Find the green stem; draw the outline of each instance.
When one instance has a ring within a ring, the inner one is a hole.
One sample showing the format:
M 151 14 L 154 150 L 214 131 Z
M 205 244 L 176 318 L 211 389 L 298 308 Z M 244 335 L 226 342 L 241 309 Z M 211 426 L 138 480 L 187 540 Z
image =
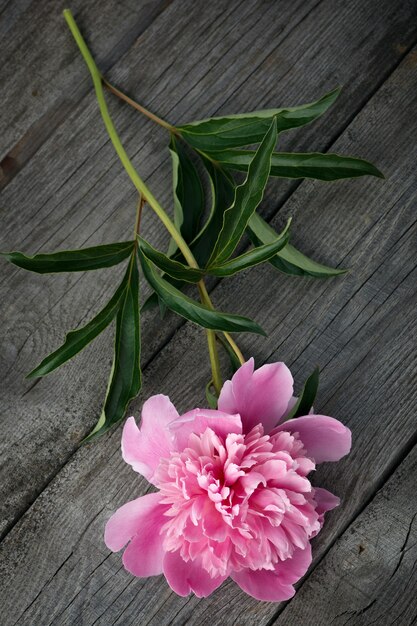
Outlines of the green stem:
M 77 44 L 91 74 L 100 110 L 106 129 L 114 147 L 127 173 L 138 191 L 156 213 L 175 241 L 188 263 L 191 267 L 198 268 L 198 265 L 188 246 L 170 218 L 137 173 L 130 160 L 121 142 L 110 116 L 107 105 L 105 101 L 102 82 L 102 77 L 69 9 L 65 9 L 63 13 L 66 21 Z
M 222 386 L 222 382 L 220 369 L 220 365 L 216 340 L 216 336 L 215 331 L 206 329 L 209 353 L 212 372 L 212 377 L 214 388 L 219 395 Z M 200 280 L 198 284 L 201 302 L 213 310 L 214 308 L 206 288 L 204 281 Z
M 201 300 L 205 305 L 214 310 L 215 308 L 211 300 L 203 281 L 200 281 L 198 284 Z M 234 351 L 239 360 L 241 364 L 245 363 L 244 356 L 231 336 L 228 332 L 222 331 L 225 338 Z
M 81 34 L 70 10 L 66 8 L 63 13 L 66 21 L 90 72 L 95 90 L 99 107 L 106 129 L 114 147 L 127 173 L 140 195 L 137 212 L 135 234 L 138 232 L 143 205 L 146 201 L 158 216 L 176 243 L 190 267 L 198 268 L 198 265 L 190 249 L 175 225 L 136 171 L 121 142 L 109 113 L 104 95 L 103 84 L 114 94 L 155 122 L 172 132 L 176 132 L 176 128 L 149 111 L 144 107 L 131 99 L 104 79 L 97 66 Z M 214 387 L 219 394 L 222 384 L 218 353 L 214 331 L 207 330 L 207 335 Z M 203 279 L 198 284 L 201 299 L 204 304 L 214 309 Z M 244 357 L 229 333 L 224 332 L 224 335 L 242 364 L 244 363 Z
M 220 371 L 220 365 L 218 353 L 216 340 L 216 336 L 215 332 L 211 330 L 207 330 L 207 338 L 210 360 L 212 371 L 212 377 L 213 385 L 218 395 L 219 395 L 222 387 L 222 381 Z
M 77 44 L 91 74 L 100 110 L 106 129 L 114 147 L 126 171 L 140 195 L 136 219 L 135 234 L 138 230 L 143 203 L 146 201 L 156 213 L 180 249 L 190 267 L 198 268 L 198 265 L 190 249 L 172 221 L 140 177 L 133 166 L 121 142 L 109 113 L 107 105 L 105 101 L 103 89 L 103 78 L 79 30 L 70 10 L 66 9 L 63 13 L 66 21 Z M 222 385 L 217 347 L 214 331 L 207 330 L 209 352 L 212 371 L 213 383 L 218 394 Z M 142 107 L 136 106 L 140 111 L 172 131 L 173 127 Z M 203 280 L 199 284 L 199 289 L 202 301 L 213 308 Z M 120 92 L 107 83 L 111 91 L 120 97 Z M 132 105 L 131 99 L 124 97 L 127 102 Z
M 240 362 L 241 366 L 245 363 L 245 359 L 241 351 L 237 345 L 236 343 L 228 332 L 223 332 L 223 334 L 225 338 L 235 353 Z

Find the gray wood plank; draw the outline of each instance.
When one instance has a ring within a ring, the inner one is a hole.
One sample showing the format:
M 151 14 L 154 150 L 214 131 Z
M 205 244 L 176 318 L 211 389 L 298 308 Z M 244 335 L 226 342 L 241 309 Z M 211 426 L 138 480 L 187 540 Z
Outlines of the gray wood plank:
M 9 441 L 3 452 L 6 467 L 10 468 L 10 444 L 13 440 L 21 450 L 21 458 L 36 460 L 36 471 L 29 471 L 18 462 L 16 472 L 7 472 L 3 487 L 3 528 L 7 527 L 27 505 L 62 464 L 97 418 L 106 384 L 106 372 L 100 381 L 90 375 L 97 361 L 107 363 L 110 371 L 111 341 L 99 343 L 68 370 L 70 376 L 77 375 L 70 387 L 62 386 L 66 374 L 42 382 L 32 390 L 22 376 L 28 366 L 28 357 L 35 348 L 39 357 L 61 341 L 66 330 L 80 323 L 80 313 L 87 316 L 108 298 L 117 280 L 114 272 L 102 272 L 91 286 L 91 277 L 65 276 L 54 278 L 53 282 L 5 267 L 7 306 L 2 370 L 5 374 L 3 423 L 8 432 L 4 439 Z M 83 245 L 130 236 L 135 197 L 115 157 L 99 118 L 94 98 L 90 95 L 36 155 L 35 159 L 8 186 L 1 196 L 10 220 L 2 234 L 9 250 L 17 238 L 26 245 L 31 242 L 47 244 L 51 247 Z M 173 29 L 174 7 L 167 9 L 157 22 L 159 37 L 151 30 L 140 42 L 152 61 L 144 77 L 143 60 L 135 48 L 131 53 L 132 75 L 151 86 L 156 80 L 165 81 L 169 99 L 172 76 L 187 76 L 194 67 L 201 69 L 189 78 L 192 84 L 208 71 L 202 63 L 209 54 L 223 55 L 231 45 L 218 29 L 220 20 L 226 32 L 234 32 L 231 42 L 240 43 L 239 37 L 249 29 L 256 3 L 249 3 L 245 11 L 238 11 L 239 3 L 235 3 L 225 12 L 223 2 L 216 2 L 196 23 L 199 7 L 189 1 L 189 9 L 184 5 L 183 21 L 177 19 Z M 113 102 L 115 110 L 131 131 L 129 147 L 137 149 L 138 137 L 145 136 L 145 176 L 158 166 L 160 155 L 155 151 L 159 147 L 165 149 L 165 135 L 154 137 L 155 129 L 136 114 Z M 144 335 L 144 362 L 150 358 L 156 346 L 164 344 L 175 326 L 161 330 L 157 320 Z M 272 33 L 286 33 L 291 27 L 291 15 L 297 16 L 293 5 L 272 28 Z M 145 217 L 143 231 L 152 234 L 158 228 L 159 242 L 167 239 L 156 221 Z M 158 174 L 166 199 L 170 194 L 169 169 L 167 163 Z M 167 47 L 176 36 L 179 66 L 171 69 L 172 57 Z M 183 62 L 183 57 L 197 35 L 200 43 L 197 59 L 190 56 Z M 268 13 L 246 41 L 256 39 L 271 18 Z M 129 67 L 129 61 L 123 58 L 119 68 L 122 77 Z M 62 423 L 63 406 L 69 421 Z M 20 300 L 10 299 L 11 288 Z M 87 392 L 86 386 L 94 385 L 94 393 Z M 198 30 L 185 27 L 195 23 Z M 20 419 L 17 428 L 15 417 L 17 413 Z M 62 431 L 63 439 L 57 433 L 57 427 Z M 14 217 L 13 205 L 19 209 Z M 241 43 L 236 55 L 244 48 Z M 188 82 L 183 85 L 186 94 Z M 86 164 L 86 151 L 90 160 Z M 86 421 L 87 410 L 91 417 Z
M 26 0 L 25 2 L 11 2 L 3 10 L 0 20 L 1 45 L 0 50 L 2 61 L 0 79 L 2 86 L 2 107 L 0 113 L 0 189 L 9 182 L 78 103 L 81 97 L 91 90 L 91 85 L 80 62 L 79 54 L 74 46 L 68 46 L 68 32 L 62 14 L 68 3 L 63 0 L 50 0 L 39 2 Z M 114 2 L 106 0 L 99 3 L 90 0 L 76 0 L 70 5 L 87 39 L 93 47 L 103 71 L 107 71 L 134 43 L 164 8 L 169 4 L 171 0 L 141 1 L 134 6 L 124 2 L 119 3 L 116 11 Z
M 408 626 L 415 622 L 417 615 L 417 578 L 415 574 L 417 561 L 417 504 L 415 496 L 415 480 L 417 473 L 417 448 L 416 445 L 386 485 L 330 551 L 296 596 L 282 613 L 275 624 L 315 626 L 342 625 L 368 626 L 374 624 Z
M 204 114 L 306 100 L 342 81 L 348 86 L 329 122 L 308 128 L 302 143 L 297 134 L 287 142 L 290 148 L 326 148 L 348 120 L 396 64 L 415 35 L 411 17 L 416 7 L 405 4 L 402 12 L 387 3 L 379 3 L 378 18 L 369 26 L 374 13 L 371 5 L 352 4 L 341 8 L 336 20 L 329 3 L 289 4 L 278 14 L 274 3 L 248 2 L 243 10 L 239 3 L 231 3 L 226 12 L 223 3 L 212 3 L 210 14 L 197 3 L 183 4 L 181 15 L 173 4 L 140 39 L 140 49 L 147 50 L 146 64 L 135 48 L 114 67 L 114 79 L 126 85 L 140 79 L 140 92 L 152 94 L 146 104 L 156 104 L 158 111 L 181 120 L 202 113 L 202 99 L 204 95 Z M 113 271 L 97 274 L 93 285 L 90 276 L 36 277 L 5 267 L 2 299 L 6 301 L 2 366 L 5 373 L 4 410 L 4 468 L 8 470 L 3 483 L 4 529 L 8 528 L 59 469 L 94 422 L 99 411 L 107 375 L 95 376 L 96 363 L 111 363 L 111 343 L 106 335 L 73 363 L 32 388 L 23 380 L 23 375 L 40 357 L 60 342 L 66 330 L 83 321 L 107 299 L 116 282 Z M 9 208 L 3 240 L 10 247 L 50 249 L 101 242 L 130 234 L 134 197 L 106 139 L 93 99 L 90 94 L 4 191 L 1 203 Z M 165 138 L 130 111 L 113 103 L 117 124 L 135 160 L 166 203 L 170 188 L 168 163 L 159 168 L 159 155 L 154 152 L 165 145 Z M 179 323 L 173 319 L 162 329 L 158 320 L 147 319 L 144 332 L 145 362 L 169 340 Z M 288 194 L 289 186 L 283 181 L 271 185 L 265 204 L 267 212 L 272 213 Z M 161 246 L 165 236 L 150 216 L 144 228 Z M 187 52 L 196 39 L 200 44 L 191 56 Z M 177 56 L 173 59 L 169 46 L 174 39 Z M 361 61 L 365 71 L 358 75 L 356 68 Z M 322 39 L 314 35 L 320 23 Z M 333 63 L 333 74 L 329 77 L 328 64 Z M 372 60 L 376 55 L 380 59 L 377 67 Z M 361 156 L 369 156 L 364 144 Z M 307 72 L 312 82 L 303 80 Z M 353 63 L 345 64 L 346 55 Z M 353 25 L 345 32 L 346 23 Z
M 299 236 L 315 248 L 318 241 L 326 257 L 351 266 L 351 274 L 344 279 L 320 283 L 287 281 L 286 277 L 276 277 L 269 268 L 257 268 L 232 283 L 222 283 L 214 292 L 216 302 L 225 306 L 239 300 L 243 310 L 250 310 L 271 333 L 262 345 L 248 336 L 242 343 L 247 353 L 283 359 L 293 366 L 299 386 L 315 360 L 321 365 L 323 386 L 316 407 L 343 420 L 354 431 L 353 453 L 339 464 L 320 467 L 315 481 L 343 496 L 343 506 L 331 514 L 315 545 L 316 559 L 321 556 L 359 512 L 415 439 L 414 407 L 416 391 L 408 383 L 415 366 L 414 342 L 416 334 L 414 310 L 416 280 L 415 253 L 416 233 L 414 208 L 416 147 L 414 142 L 416 94 L 415 54 L 414 50 L 344 133 L 334 148 L 340 151 L 367 149 L 369 158 L 376 159 L 390 177 L 387 182 L 362 181 L 359 187 L 351 181 L 342 185 L 343 194 L 336 193 L 335 187 L 304 182 L 286 205 L 284 213 L 298 214 L 303 210 Z M 145 492 L 146 485 L 120 461 L 120 431 L 113 432 L 97 446 L 80 448 L 1 544 L 1 566 L 8 623 L 82 624 L 155 624 L 212 623 L 268 624 L 278 610 L 275 604 L 259 603 L 244 595 L 229 581 L 208 600 L 182 599 L 171 594 L 160 577 L 144 581 L 132 579 L 121 567 L 120 555 L 109 555 L 100 538 L 106 518 L 123 502 Z M 210 373 L 202 357 L 203 335 L 195 328 L 186 324 L 149 367 L 144 396 L 157 392 L 169 393 L 182 410 L 202 400 L 202 388 Z M 268 290 L 273 276 L 276 280 L 272 293 Z M 132 409 L 136 412 L 141 402 L 135 402 Z

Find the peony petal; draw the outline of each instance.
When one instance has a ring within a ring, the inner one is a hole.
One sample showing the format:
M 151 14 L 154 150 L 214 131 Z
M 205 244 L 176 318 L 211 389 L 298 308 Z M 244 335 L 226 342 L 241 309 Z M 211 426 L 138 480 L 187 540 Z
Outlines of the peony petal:
M 208 572 L 204 569 L 197 560 L 185 562 L 180 555 L 179 551 L 174 552 L 166 552 L 163 564 L 163 571 L 168 583 L 173 591 L 181 596 L 186 596 L 193 592 L 198 597 L 206 597 L 218 588 L 227 576 L 219 576 L 212 579 Z
M 164 552 L 162 545 L 163 538 L 160 533 L 160 529 L 167 520 L 164 512 L 170 507 L 160 504 L 161 497 L 159 493 L 152 493 L 141 497 L 122 506 L 109 520 L 106 525 L 104 539 L 108 548 L 113 551 L 119 551 L 128 541 L 132 540 L 124 553 L 123 560 L 126 569 L 136 576 L 145 577 L 162 573 L 162 567 Z
M 311 548 L 309 543 L 305 549 L 296 549 L 291 557 L 277 564 L 274 571 L 262 569 L 258 570 L 243 569 L 237 572 L 232 572 L 231 577 L 246 593 L 259 600 L 279 602 L 287 600 L 293 596 L 295 592 L 293 585 L 296 582 L 305 574 L 311 562 Z
M 328 511 L 333 509 L 340 505 L 340 499 L 336 496 L 327 490 L 323 488 L 314 487 L 313 497 L 317 504 L 316 508 L 316 512 L 321 515 Z
M 264 601 L 279 602 L 290 599 L 295 593 L 295 588 L 291 585 L 281 583 L 274 571 L 268 570 L 256 570 L 245 569 L 231 574 L 231 578 L 238 584 L 241 589 L 251 596 L 258 600 Z
M 281 460 L 271 459 L 260 465 L 258 469 L 269 483 L 271 486 L 303 493 L 304 492 L 311 492 L 311 485 L 309 481 L 306 477 L 299 475 L 295 470 L 287 471 L 286 463 Z
M 187 447 L 189 438 L 192 433 L 197 434 L 202 434 L 209 427 L 219 436 L 224 438 L 231 433 L 242 434 L 242 422 L 239 414 L 229 414 L 218 410 L 204 409 L 195 409 L 186 413 L 169 424 L 169 428 L 174 437 L 175 444 L 179 451 Z
M 154 395 L 143 404 L 141 427 L 138 428 L 133 417 L 128 418 L 123 429 L 122 442 L 122 454 L 124 459 L 133 469 L 141 474 L 151 482 L 155 471 L 161 459 L 168 456 L 173 448 L 173 442 L 167 425 L 178 417 L 178 413 L 168 397 L 163 395 Z
M 242 419 L 243 429 L 245 433 L 261 422 L 267 435 L 279 422 L 288 409 L 288 406 L 292 399 L 293 387 L 293 377 L 285 364 L 280 362 L 265 365 L 254 371 L 254 361 L 252 357 L 239 368 L 230 381 L 226 381 L 221 391 L 218 404 L 219 409 L 228 413 L 239 413 Z
M 291 558 L 287 559 L 279 564 L 277 568 L 278 575 L 281 580 L 287 584 L 294 584 L 300 580 L 305 574 L 310 566 L 312 559 L 311 545 L 307 544 L 306 548 L 300 549 L 295 549 Z
M 275 432 L 286 431 L 299 434 L 300 439 L 307 451 L 308 456 L 312 457 L 316 463 L 328 461 L 337 461 L 350 452 L 351 446 L 351 431 L 339 421 L 331 417 L 320 415 L 309 415 L 290 420 L 282 424 L 275 429 Z

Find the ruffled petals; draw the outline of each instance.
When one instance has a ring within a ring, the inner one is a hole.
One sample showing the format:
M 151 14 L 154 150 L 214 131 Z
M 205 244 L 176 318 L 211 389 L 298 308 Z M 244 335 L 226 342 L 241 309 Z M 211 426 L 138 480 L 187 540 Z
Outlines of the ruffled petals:
M 208 596 L 219 587 L 226 578 L 226 576 L 219 576 L 212 578 L 206 570 L 202 566 L 200 560 L 189 561 L 185 562 L 180 555 L 179 551 L 174 552 L 166 552 L 163 564 L 163 571 L 169 585 L 174 592 L 183 597 L 188 595 L 192 592 L 199 598 Z
M 290 599 L 296 593 L 293 584 L 299 580 L 306 572 L 311 563 L 311 548 L 309 543 L 304 549 L 295 549 L 292 557 L 280 562 L 276 565 L 275 570 L 257 570 L 243 569 L 236 572 L 232 572 L 231 577 L 241 588 L 244 591 L 256 599 L 264 601 L 280 602 Z
M 194 409 L 177 418 L 176 420 L 170 423 L 169 428 L 175 442 L 175 446 L 179 451 L 187 447 L 189 438 L 191 434 L 203 434 L 208 427 L 219 437 L 226 438 L 229 433 L 242 434 L 242 422 L 239 414 L 229 414 L 219 410 L 205 409 Z

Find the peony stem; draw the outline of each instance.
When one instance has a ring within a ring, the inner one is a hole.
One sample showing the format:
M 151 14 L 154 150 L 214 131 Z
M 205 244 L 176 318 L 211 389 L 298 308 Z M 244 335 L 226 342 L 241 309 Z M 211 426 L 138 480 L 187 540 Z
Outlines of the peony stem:
M 216 340 L 216 336 L 215 331 L 211 330 L 206 330 L 207 337 L 208 347 L 211 366 L 212 372 L 212 377 L 213 385 L 215 389 L 217 394 L 219 395 L 222 387 L 222 382 L 220 370 L 220 365 L 217 346 Z
M 207 329 L 206 331 L 212 372 L 212 377 L 214 388 L 219 395 L 222 386 L 222 382 L 220 370 L 220 366 L 215 331 Z M 201 302 L 213 310 L 214 308 L 206 288 L 204 281 L 200 279 L 198 286 Z
M 106 79 L 102 78 L 103 83 L 109 91 L 150 119 L 171 132 L 177 134 L 176 127 L 170 124 L 144 107 L 140 104 L 109 83 Z M 241 364 L 245 363 L 245 359 L 241 351 L 229 333 L 223 332 L 225 338 L 235 353 Z M 214 309 L 203 282 L 204 289 L 206 294 L 202 302 Z M 197 151 L 201 154 L 213 162 L 214 162 L 212 158 L 201 151 Z M 218 364 L 218 357 L 216 361 Z
M 144 199 L 151 207 L 163 223 L 177 244 L 188 263 L 191 267 L 198 268 L 198 265 L 188 246 L 170 218 L 164 210 L 135 170 L 121 142 L 109 113 L 107 105 L 105 101 L 102 83 L 102 76 L 96 65 L 80 32 L 70 10 L 66 8 L 63 13 L 67 23 L 84 59 L 91 74 L 100 110 L 106 129 L 114 147 L 126 171 L 136 188 Z
M 242 366 L 245 362 L 245 359 L 241 351 L 229 333 L 225 332 L 223 334 L 225 338 L 235 353 L 241 364 Z
M 140 195 L 137 211 L 135 231 L 136 234 L 139 227 L 141 213 L 144 202 L 148 203 L 162 222 L 178 246 L 190 267 L 198 268 L 198 265 L 190 249 L 175 225 L 136 171 L 127 154 L 121 142 L 109 113 L 103 90 L 103 78 L 81 34 L 70 10 L 66 8 L 63 13 L 66 21 L 91 74 L 99 107 L 106 129 L 114 147 L 126 171 Z M 214 331 L 207 330 L 209 352 L 212 371 L 213 383 L 218 393 L 222 385 L 218 354 Z M 172 131 L 173 127 L 139 105 L 110 85 L 106 83 L 112 92 L 121 97 L 137 109 L 158 123 Z M 203 279 L 199 283 L 199 289 L 203 302 L 213 307 L 209 297 Z

